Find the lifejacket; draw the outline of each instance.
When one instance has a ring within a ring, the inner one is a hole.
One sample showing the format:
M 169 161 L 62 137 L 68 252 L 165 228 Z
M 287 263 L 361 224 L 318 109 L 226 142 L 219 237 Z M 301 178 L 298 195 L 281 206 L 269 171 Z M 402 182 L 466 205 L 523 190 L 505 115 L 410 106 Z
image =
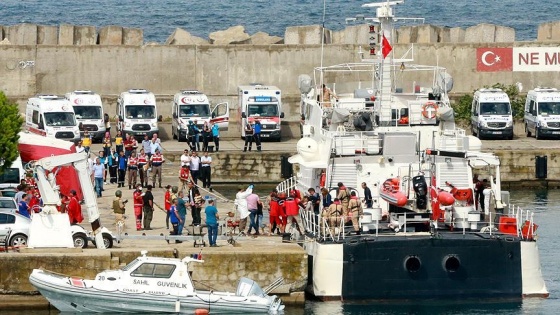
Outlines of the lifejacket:
M 138 159 L 134 157 L 129 157 L 128 161 L 128 165 L 129 169 L 137 169 Z
M 147 157 L 144 153 L 144 155 L 139 155 L 137 160 L 139 161 L 137 162 L 139 166 L 143 166 L 143 165 L 147 164 Z
M 280 207 L 278 198 L 274 197 L 272 197 L 269 206 L 270 207 L 269 214 L 271 216 L 278 216 L 280 215 L 279 210 Z
M 155 166 L 161 166 L 163 162 L 163 156 L 160 154 L 156 154 L 152 155 L 152 165 Z
M 299 206 L 296 198 L 288 198 L 284 203 L 286 209 L 285 211 L 287 216 L 294 216 L 298 215 L 299 211 Z

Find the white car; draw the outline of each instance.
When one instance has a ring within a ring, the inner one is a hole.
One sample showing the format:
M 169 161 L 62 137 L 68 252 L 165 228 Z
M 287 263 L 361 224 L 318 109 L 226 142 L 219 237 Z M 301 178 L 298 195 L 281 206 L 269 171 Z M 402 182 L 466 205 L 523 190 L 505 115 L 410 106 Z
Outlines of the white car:
M 0 212 L 0 239 L 5 238 L 8 232 L 11 230 L 10 238 L 7 242 L 8 246 L 14 247 L 27 245 L 29 232 L 29 227 L 31 223 L 30 219 L 11 210 L 2 209 Z

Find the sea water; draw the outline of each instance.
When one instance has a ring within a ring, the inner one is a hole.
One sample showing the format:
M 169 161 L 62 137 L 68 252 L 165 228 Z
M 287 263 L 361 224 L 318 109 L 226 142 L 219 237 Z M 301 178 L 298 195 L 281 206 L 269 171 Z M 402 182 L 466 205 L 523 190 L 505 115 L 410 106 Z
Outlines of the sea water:
M 361 8 L 361 4 L 373 2 L 373 0 L 273 0 L 113 0 L 1 0 L 0 5 L 0 25 L 12 25 L 22 23 L 31 23 L 49 25 L 67 24 L 96 26 L 117 25 L 144 29 L 144 42 L 156 42 L 163 43 L 175 28 L 182 28 L 199 37 L 208 38 L 209 33 L 242 24 L 250 35 L 260 31 L 283 37 L 286 27 L 301 25 L 323 25 L 330 30 L 339 30 L 345 27 L 345 18 L 355 17 L 358 13 L 369 17 L 375 16 L 374 9 Z M 418 17 L 425 18 L 425 23 L 441 26 L 466 28 L 481 23 L 491 23 L 515 28 L 517 41 L 536 40 L 538 25 L 545 22 L 560 20 L 560 6 L 558 1 L 514 0 L 497 1 L 479 0 L 407 0 L 396 8 L 396 15 L 403 17 Z M 324 3 L 326 12 L 323 17 Z

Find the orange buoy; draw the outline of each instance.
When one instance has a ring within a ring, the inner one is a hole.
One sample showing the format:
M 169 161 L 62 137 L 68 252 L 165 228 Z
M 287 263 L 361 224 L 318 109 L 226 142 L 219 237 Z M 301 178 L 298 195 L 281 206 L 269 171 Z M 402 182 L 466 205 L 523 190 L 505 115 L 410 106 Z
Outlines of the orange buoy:
M 452 194 L 446 191 L 439 191 L 437 198 L 439 203 L 444 206 L 448 206 L 452 205 L 455 201 L 455 199 Z
M 437 104 L 434 102 L 429 101 L 422 106 L 422 116 L 428 119 L 432 119 L 435 118 L 438 108 Z

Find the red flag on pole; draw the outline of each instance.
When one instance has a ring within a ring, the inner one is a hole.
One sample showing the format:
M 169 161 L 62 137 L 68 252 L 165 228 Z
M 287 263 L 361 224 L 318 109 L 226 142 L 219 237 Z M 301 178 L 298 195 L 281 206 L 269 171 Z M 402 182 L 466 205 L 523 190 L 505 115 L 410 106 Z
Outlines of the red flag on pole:
M 382 44 L 382 50 L 383 58 L 386 58 L 392 50 L 392 47 L 387 39 L 383 33 Z

